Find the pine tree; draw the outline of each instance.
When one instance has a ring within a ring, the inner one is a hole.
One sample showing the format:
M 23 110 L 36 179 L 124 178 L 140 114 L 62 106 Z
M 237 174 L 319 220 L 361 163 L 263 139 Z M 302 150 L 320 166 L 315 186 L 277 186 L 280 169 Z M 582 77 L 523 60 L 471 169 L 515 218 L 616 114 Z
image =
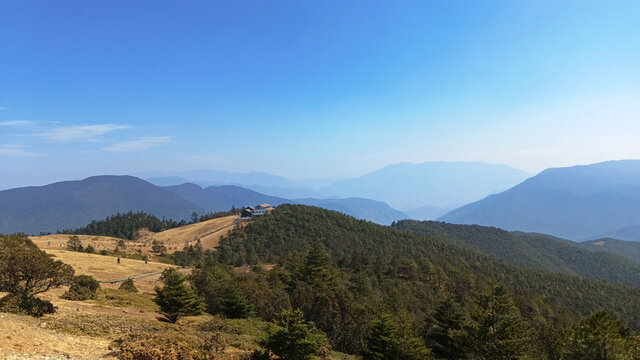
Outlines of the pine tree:
M 370 329 L 365 339 L 366 348 L 363 353 L 363 360 L 378 360 L 395 359 L 396 353 L 398 346 L 396 339 L 397 328 L 395 324 L 391 319 L 389 315 L 385 315 L 373 321 Z
M 322 334 L 312 332 L 304 319 L 304 313 L 300 310 L 284 310 L 280 315 L 275 328 L 271 327 L 268 330 L 268 337 L 260 341 L 260 345 L 277 356 L 278 359 L 285 360 L 308 360 L 315 359 L 317 355 L 320 355 L 327 350 L 327 338 Z
M 463 327 L 461 334 L 464 341 L 467 346 L 469 355 L 472 359 L 495 360 L 511 360 L 524 354 L 531 340 L 530 331 L 527 323 L 522 320 L 519 311 L 510 295 L 504 286 L 497 281 L 491 281 L 488 291 L 477 296 L 474 300 L 474 306 L 470 314 L 471 323 Z
M 600 310 L 592 314 L 573 327 L 568 331 L 565 339 L 562 344 L 562 358 L 569 360 L 610 360 L 636 359 L 640 358 L 640 353 L 632 332 L 624 327 L 620 321 L 614 318 L 604 311 Z
M 236 287 L 230 287 L 225 291 L 225 295 L 222 300 L 221 307 L 221 312 L 228 318 L 236 319 L 241 318 L 246 318 L 252 316 L 254 312 L 253 307 L 249 301 L 243 296 L 239 292 Z
M 455 337 L 455 333 L 461 330 L 463 323 L 463 314 L 456 303 L 451 298 L 447 298 L 439 304 L 434 315 L 435 323 L 429 334 L 430 346 L 436 359 L 444 359 L 448 360 L 465 359 L 465 354 L 464 349 Z
M 161 312 L 168 320 L 175 323 L 181 316 L 198 315 L 204 310 L 204 301 L 197 293 L 193 287 L 186 283 L 187 277 L 174 268 L 169 268 L 164 271 L 161 279 L 164 283 L 164 287 L 160 288 L 156 286 L 155 290 L 157 295 L 155 301 L 160 306 Z
M 409 315 L 405 313 L 400 313 L 398 323 L 394 322 L 389 315 L 384 315 L 373 321 L 369 331 L 365 339 L 365 349 L 363 352 L 363 360 L 423 360 L 431 358 L 430 351 L 421 338 L 414 336 L 412 324 L 413 322 Z
M 304 263 L 300 271 L 300 275 L 301 279 L 314 287 L 324 289 L 330 289 L 333 285 L 333 279 L 330 270 L 330 261 L 322 245 L 319 241 L 315 241 L 304 259 Z
M 431 359 L 431 351 L 427 348 L 423 339 L 414 335 L 414 318 L 405 311 L 402 311 L 397 318 L 397 330 L 395 338 L 395 343 L 397 344 L 396 359 L 401 360 L 422 360 Z

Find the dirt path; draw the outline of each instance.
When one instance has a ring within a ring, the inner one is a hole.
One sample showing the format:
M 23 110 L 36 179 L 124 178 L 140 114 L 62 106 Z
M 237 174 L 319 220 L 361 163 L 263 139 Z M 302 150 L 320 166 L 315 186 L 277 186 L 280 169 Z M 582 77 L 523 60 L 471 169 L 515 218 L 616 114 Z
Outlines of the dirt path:
M 130 279 L 134 280 L 151 276 L 162 274 L 163 271 L 158 271 L 150 273 L 136 275 L 121 279 L 106 281 L 99 281 L 100 283 L 111 284 L 120 283 Z

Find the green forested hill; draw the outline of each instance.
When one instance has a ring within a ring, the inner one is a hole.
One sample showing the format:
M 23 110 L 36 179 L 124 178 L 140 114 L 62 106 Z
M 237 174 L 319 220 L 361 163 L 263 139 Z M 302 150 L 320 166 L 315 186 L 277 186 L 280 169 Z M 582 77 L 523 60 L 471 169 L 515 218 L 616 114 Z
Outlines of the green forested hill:
M 582 248 L 597 252 L 604 252 L 617 254 L 632 260 L 640 262 L 640 242 L 632 241 L 627 241 L 608 238 L 603 238 L 597 240 L 582 242 L 578 244 Z
M 493 257 L 518 265 L 530 268 L 546 270 L 613 282 L 619 282 L 640 287 L 640 263 L 609 252 L 595 252 L 585 248 L 582 244 L 542 234 L 515 232 L 509 232 L 498 228 L 475 225 L 460 225 L 431 221 L 420 222 L 409 220 L 404 220 L 393 225 L 397 228 L 410 231 L 416 234 L 436 237 L 453 243 L 466 245 Z
M 546 323 L 562 322 L 576 315 L 585 315 L 597 309 L 604 309 L 620 317 L 631 326 L 640 329 L 640 289 L 628 285 L 611 283 L 541 270 L 527 269 L 498 260 L 466 246 L 454 243 L 441 235 L 420 236 L 405 230 L 377 225 L 330 211 L 303 206 L 281 205 L 273 215 L 261 218 L 232 233 L 221 241 L 217 256 L 220 261 L 232 264 L 279 263 L 286 267 L 298 262 L 317 240 L 323 245 L 337 269 L 349 298 L 367 311 L 391 306 L 404 309 L 420 319 L 427 319 L 437 301 L 446 296 L 464 299 L 475 289 L 482 288 L 487 278 L 500 278 L 513 292 L 522 312 L 530 319 Z

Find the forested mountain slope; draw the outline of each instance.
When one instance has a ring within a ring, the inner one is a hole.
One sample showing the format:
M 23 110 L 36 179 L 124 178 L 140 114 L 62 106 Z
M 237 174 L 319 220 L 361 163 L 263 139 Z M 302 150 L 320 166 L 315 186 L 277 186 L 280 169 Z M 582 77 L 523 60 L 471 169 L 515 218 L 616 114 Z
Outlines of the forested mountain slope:
M 640 262 L 640 242 L 632 241 L 626 241 L 608 238 L 604 238 L 596 240 L 577 243 L 581 247 L 591 251 L 613 253 L 627 258 L 636 261 Z
M 509 232 L 498 228 L 473 225 L 460 225 L 429 221 L 422 222 L 407 220 L 398 222 L 394 226 L 399 229 L 408 230 L 419 235 L 432 236 L 447 240 L 454 243 L 467 245 L 488 255 L 518 265 L 531 268 L 551 271 L 614 282 L 620 282 L 640 287 L 640 263 L 612 253 L 602 252 L 594 252 L 586 249 L 578 243 L 541 234 L 517 232 Z
M 451 295 L 464 300 L 474 288 L 482 287 L 488 278 L 500 278 L 514 292 L 521 311 L 529 318 L 545 322 L 555 322 L 577 314 L 585 315 L 597 309 L 604 309 L 620 317 L 629 325 L 640 329 L 640 289 L 628 285 L 611 283 L 541 270 L 528 269 L 495 259 L 465 245 L 453 243 L 450 239 L 440 234 L 420 236 L 407 231 L 362 221 L 334 212 L 306 206 L 282 205 L 270 216 L 258 219 L 221 240 L 217 256 L 220 261 L 232 264 L 277 263 L 285 264 L 293 262 L 310 249 L 314 242 L 320 242 L 345 280 L 350 298 L 364 307 L 362 311 L 372 311 L 378 305 L 394 301 L 418 318 L 424 318 L 443 297 Z

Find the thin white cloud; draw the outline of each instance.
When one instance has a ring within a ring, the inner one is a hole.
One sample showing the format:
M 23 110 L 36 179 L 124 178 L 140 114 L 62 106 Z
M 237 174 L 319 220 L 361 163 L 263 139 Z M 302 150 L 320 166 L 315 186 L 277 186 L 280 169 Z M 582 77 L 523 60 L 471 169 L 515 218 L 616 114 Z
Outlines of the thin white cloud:
M 159 146 L 170 142 L 172 138 L 164 136 L 143 136 L 127 141 L 115 143 L 104 148 L 104 150 L 111 152 L 127 152 L 140 151 Z
M 33 123 L 31 121 L 23 120 L 14 120 L 12 121 L 6 121 L 0 122 L 0 126 L 15 127 L 29 125 Z M 0 108 L 1 111 L 4 108 Z
M 7 109 L 4 107 L 0 107 L 0 111 Z
M 5 145 L 0 145 L 0 156 L 33 156 L 40 155 L 35 153 L 27 151 L 24 146 L 19 145 L 7 144 L 3 144 Z
M 97 124 L 95 125 L 79 125 L 62 127 L 58 127 L 42 131 L 40 131 L 37 135 L 53 141 L 65 142 L 74 141 L 86 141 L 94 140 L 99 137 L 113 131 L 131 128 L 129 126 L 110 124 Z

